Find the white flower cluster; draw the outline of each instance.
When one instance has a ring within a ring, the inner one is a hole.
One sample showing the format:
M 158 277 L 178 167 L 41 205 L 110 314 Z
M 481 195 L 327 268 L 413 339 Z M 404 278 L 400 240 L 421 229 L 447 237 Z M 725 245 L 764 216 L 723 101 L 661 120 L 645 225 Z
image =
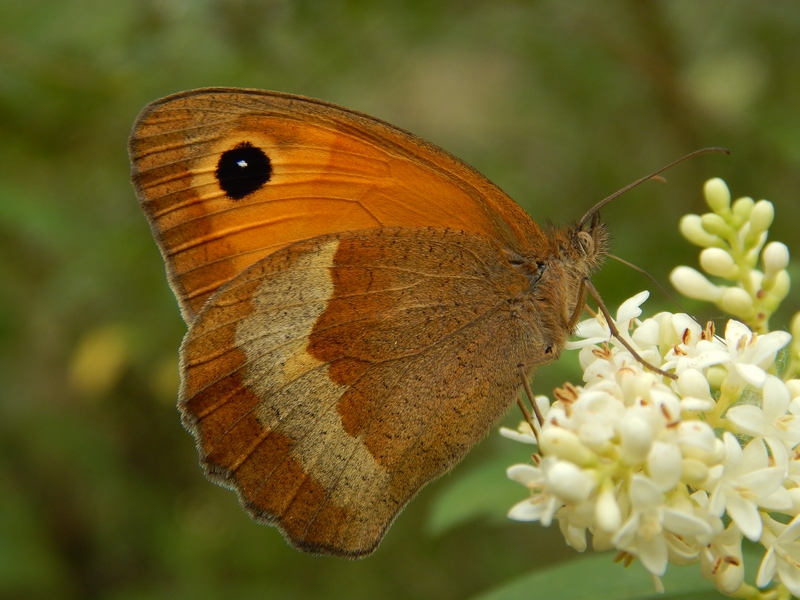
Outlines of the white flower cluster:
M 596 550 L 615 549 L 640 560 L 658 585 L 669 563 L 684 565 L 699 562 L 703 573 L 724 594 L 758 598 L 763 593 L 745 582 L 742 555 L 742 537 L 761 543 L 766 550 L 755 580 L 757 587 L 800 595 L 800 379 L 776 376 L 776 357 L 793 339 L 788 332 L 757 333 L 739 320 L 729 320 L 722 339 L 715 335 L 712 323 L 703 328 L 686 314 L 661 313 L 640 321 L 640 306 L 649 295 L 645 291 L 622 304 L 614 320 L 621 335 L 650 365 L 675 374 L 675 380 L 649 372 L 611 333 L 602 315 L 580 323 L 575 334 L 582 339 L 567 346 L 580 349 L 584 386 L 566 385 L 556 391 L 552 406 L 544 396 L 535 398 L 545 417 L 535 436 L 526 422 L 516 431 L 502 430 L 503 436 L 539 445 L 532 464 L 510 466 L 507 476 L 529 488 L 530 497 L 515 505 L 509 513 L 511 519 L 549 524 L 556 520 L 568 544 L 582 552 L 587 546 L 587 531 Z M 752 293 L 763 290 L 770 268 L 759 278 L 751 267 L 750 280 L 761 280 Z M 787 258 L 780 270 L 788 292 Z M 759 245 L 763 246 L 766 230 L 758 230 Z M 749 221 L 739 231 L 757 231 Z M 712 180 L 705 188 L 719 187 L 720 180 Z M 792 362 L 800 352 L 792 345 Z

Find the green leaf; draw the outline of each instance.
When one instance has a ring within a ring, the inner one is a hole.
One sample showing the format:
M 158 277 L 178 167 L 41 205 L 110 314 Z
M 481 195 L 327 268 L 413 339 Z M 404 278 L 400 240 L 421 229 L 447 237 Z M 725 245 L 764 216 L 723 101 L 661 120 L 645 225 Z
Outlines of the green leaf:
M 525 488 L 507 479 L 504 472 L 515 460 L 508 452 L 479 465 L 468 471 L 454 474 L 451 483 L 440 492 L 432 506 L 431 511 L 426 527 L 427 532 L 432 535 L 440 535 L 471 520 L 480 518 L 496 523 L 503 523 L 507 521 L 507 512 L 516 503 L 526 498 L 528 494 Z M 518 454 L 516 460 L 521 459 Z
M 656 599 L 667 600 L 680 598 L 705 599 L 716 599 L 721 597 L 712 582 L 703 578 L 698 565 L 683 567 L 670 566 L 662 579 L 666 593 L 660 594 L 655 591 L 651 575 L 640 565 L 635 564 L 626 569 L 612 562 L 613 553 L 599 553 L 589 555 L 528 574 L 479 596 L 474 600 L 509 600 L 539 598 L 560 598 L 602 600 Z

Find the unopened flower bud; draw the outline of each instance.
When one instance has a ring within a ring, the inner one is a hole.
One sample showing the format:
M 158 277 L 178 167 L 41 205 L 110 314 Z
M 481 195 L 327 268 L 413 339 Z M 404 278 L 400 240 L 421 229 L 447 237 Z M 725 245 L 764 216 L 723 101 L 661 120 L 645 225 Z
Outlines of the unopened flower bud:
M 750 235 L 759 235 L 769 229 L 774 219 L 774 208 L 771 202 L 764 200 L 759 200 L 755 205 L 750 216 L 750 224 L 751 226 Z
M 584 471 L 571 462 L 565 461 L 559 461 L 548 470 L 547 477 L 547 482 L 551 490 L 558 496 L 566 502 L 575 503 L 581 502 L 587 499 L 596 485 L 595 480 L 585 471 Z
M 711 302 L 716 302 L 722 294 L 722 289 L 709 281 L 706 277 L 696 270 L 690 267 L 684 266 L 678 266 L 671 272 L 669 277 L 672 284 L 678 291 L 688 297 Z
M 677 484 L 681 477 L 682 469 L 681 460 L 682 458 L 680 450 L 676 444 L 656 441 L 653 444 L 647 459 L 648 471 L 651 479 L 662 491 L 666 491 L 672 488 Z
M 595 517 L 600 529 L 608 533 L 615 533 L 621 525 L 622 521 L 622 516 L 619 506 L 615 497 L 613 485 L 604 485 L 598 497 L 595 509 Z
M 704 185 L 704 195 L 707 203 L 715 213 L 726 215 L 730 209 L 731 196 L 728 188 L 725 182 L 719 178 L 713 178 L 706 181 Z
M 785 299 L 789 292 L 790 286 L 790 278 L 787 270 L 779 271 L 774 280 L 770 289 L 765 284 L 763 289 L 768 289 L 768 293 L 765 299 L 764 305 L 765 309 L 771 313 L 775 311 L 780 303 Z
M 754 200 L 749 197 L 742 197 L 733 202 L 732 211 L 737 220 L 743 223 L 748 220 L 755 204 Z
M 702 227 L 702 220 L 699 215 L 691 214 L 687 214 L 680 220 L 679 227 L 680 233 L 690 242 L 698 246 L 705 247 L 711 247 L 719 245 L 721 241 L 719 237 L 709 233 Z
M 770 242 L 765 247 L 762 253 L 762 259 L 765 269 L 765 276 L 769 278 L 787 267 L 789 262 L 789 252 L 787 246 L 780 242 Z
M 752 314 L 754 309 L 754 305 L 752 297 L 743 289 L 736 287 L 730 287 L 724 289 L 717 303 L 720 308 L 732 316 L 743 319 L 749 318 Z
M 575 433 L 561 427 L 550 427 L 543 430 L 539 437 L 539 447 L 543 455 L 553 455 L 563 460 L 571 462 L 581 466 L 590 466 L 596 462 L 596 457 L 592 451 L 583 444 Z
M 704 398 L 710 397 L 710 390 L 708 380 L 698 369 L 690 368 L 685 370 L 679 375 L 677 383 L 679 391 L 683 397 Z
M 678 438 L 681 449 L 684 456 L 693 457 L 709 465 L 708 459 L 715 454 L 715 436 L 714 431 L 707 423 L 700 421 L 682 421 L 678 427 Z
M 736 279 L 738 272 L 738 268 L 735 263 L 733 257 L 727 252 L 719 248 L 706 248 L 700 254 L 700 265 L 708 274 L 729 279 Z
M 701 216 L 701 223 L 703 228 L 707 233 L 718 236 L 726 240 L 732 233 L 731 229 L 727 222 L 720 215 L 713 213 L 707 213 Z
M 709 467 L 703 462 L 693 458 L 686 458 L 682 460 L 682 470 L 681 479 L 686 483 L 695 487 L 699 486 L 707 480 L 709 475 Z
M 719 390 L 726 378 L 728 373 L 724 367 L 717 365 L 709 367 L 706 376 L 710 387 L 715 390 Z
M 790 397 L 795 398 L 800 397 L 800 379 L 795 378 L 786 382 L 786 385 L 790 392 Z M 792 322 L 792 331 L 794 332 L 796 326 L 796 322 L 800 316 L 799 312 L 795 317 Z M 799 338 L 795 337 L 794 339 L 796 340 Z
M 653 439 L 653 431 L 649 423 L 643 418 L 629 412 L 623 417 L 619 427 L 621 442 L 621 458 L 630 465 L 641 463 L 645 461 L 651 446 Z

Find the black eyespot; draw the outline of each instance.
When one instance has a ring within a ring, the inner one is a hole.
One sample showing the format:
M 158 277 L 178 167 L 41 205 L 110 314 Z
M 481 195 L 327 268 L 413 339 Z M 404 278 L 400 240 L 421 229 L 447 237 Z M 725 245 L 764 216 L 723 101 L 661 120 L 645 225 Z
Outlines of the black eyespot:
M 272 172 L 270 160 L 262 150 L 247 142 L 242 142 L 232 149 L 223 153 L 217 165 L 215 175 L 223 191 L 233 200 L 239 200 L 256 191 L 270 180 Z

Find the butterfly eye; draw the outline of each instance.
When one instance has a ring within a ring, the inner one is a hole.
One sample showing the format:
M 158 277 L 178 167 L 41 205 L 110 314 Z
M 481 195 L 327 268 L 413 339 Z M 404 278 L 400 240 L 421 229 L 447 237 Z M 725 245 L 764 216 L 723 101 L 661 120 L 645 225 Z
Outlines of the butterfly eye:
M 590 256 L 594 253 L 594 241 L 590 233 L 585 231 L 581 231 L 577 233 L 577 239 L 581 249 L 585 255 Z

